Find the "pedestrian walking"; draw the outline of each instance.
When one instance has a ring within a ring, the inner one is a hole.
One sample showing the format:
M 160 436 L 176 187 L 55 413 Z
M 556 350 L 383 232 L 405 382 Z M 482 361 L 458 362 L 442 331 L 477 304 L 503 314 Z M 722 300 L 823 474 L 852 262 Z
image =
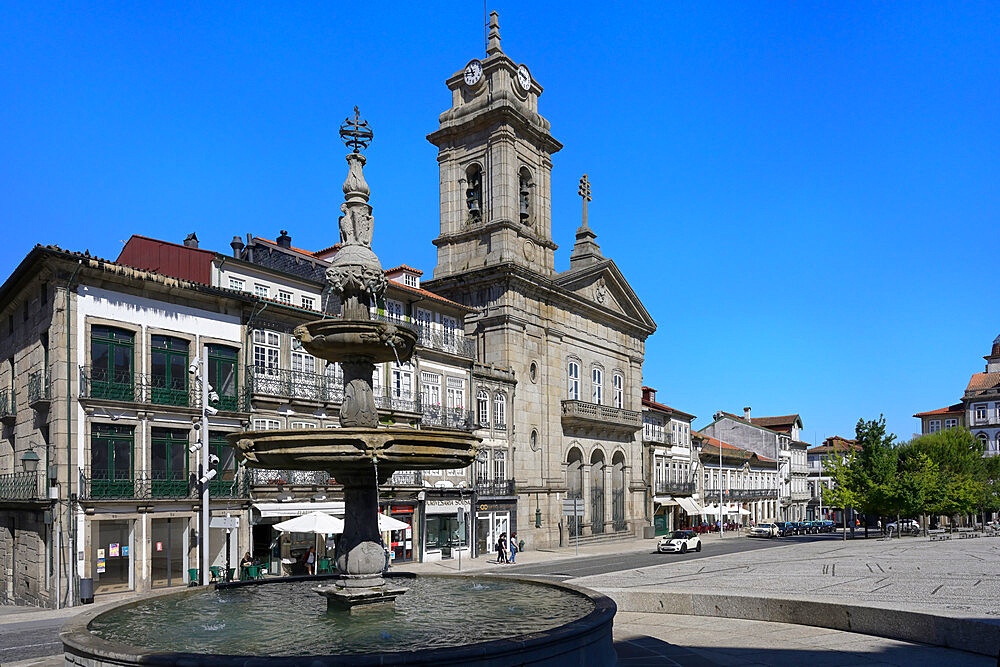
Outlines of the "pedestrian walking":
M 507 564 L 506 549 L 506 533 L 501 533 L 496 544 L 497 557 L 496 564 Z
M 512 532 L 510 539 L 510 552 L 509 564 L 515 564 L 516 556 L 518 551 L 517 536 L 517 532 Z

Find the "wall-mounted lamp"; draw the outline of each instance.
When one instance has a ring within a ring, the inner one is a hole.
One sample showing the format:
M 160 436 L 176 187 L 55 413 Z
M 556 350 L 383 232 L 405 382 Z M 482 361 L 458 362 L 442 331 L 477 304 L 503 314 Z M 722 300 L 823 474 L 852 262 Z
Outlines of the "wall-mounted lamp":
M 29 473 L 33 473 L 37 471 L 40 462 L 40 458 L 37 453 L 35 453 L 33 449 L 28 449 L 21 457 L 21 461 L 25 472 Z

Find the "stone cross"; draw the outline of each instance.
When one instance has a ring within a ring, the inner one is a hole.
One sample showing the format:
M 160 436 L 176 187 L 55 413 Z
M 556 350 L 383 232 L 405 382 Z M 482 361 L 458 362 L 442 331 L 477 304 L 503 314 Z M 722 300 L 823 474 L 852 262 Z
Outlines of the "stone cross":
M 588 227 L 588 202 L 592 200 L 590 184 L 586 173 L 581 177 L 578 194 L 582 197 L 582 227 Z

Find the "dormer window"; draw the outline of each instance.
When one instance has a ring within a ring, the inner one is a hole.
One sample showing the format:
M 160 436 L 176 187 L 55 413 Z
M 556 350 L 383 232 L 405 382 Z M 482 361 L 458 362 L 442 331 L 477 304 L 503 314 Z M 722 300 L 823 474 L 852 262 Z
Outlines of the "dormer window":
M 407 272 L 403 274 L 403 281 L 404 285 L 415 288 L 419 288 L 419 278 L 415 275 Z

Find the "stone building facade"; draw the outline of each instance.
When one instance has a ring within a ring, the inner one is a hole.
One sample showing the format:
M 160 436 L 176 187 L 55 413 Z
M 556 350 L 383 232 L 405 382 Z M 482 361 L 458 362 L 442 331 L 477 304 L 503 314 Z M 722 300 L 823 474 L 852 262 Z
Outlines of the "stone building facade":
M 537 112 L 542 89 L 525 66 L 515 63 L 502 51 L 496 13 L 491 18 L 486 58 L 473 60 L 447 80 L 453 105 L 440 116 L 440 128 L 427 137 L 439 149 L 440 189 L 440 235 L 434 240 L 439 258 L 428 289 L 476 309 L 465 321 L 466 333 L 476 339 L 479 362 L 511 370 L 519 409 L 511 415 L 512 460 L 508 462 L 521 501 L 517 508 L 518 535 L 534 548 L 560 545 L 572 534 L 638 534 L 647 523 L 641 436 L 641 392 L 645 339 L 656 330 L 653 321 L 612 260 L 603 257 L 586 217 L 577 232 L 568 270 L 556 272 L 552 233 L 551 182 L 552 155 L 563 147 L 551 136 L 550 123 Z M 587 510 L 582 520 L 563 521 L 561 500 L 580 496 Z

